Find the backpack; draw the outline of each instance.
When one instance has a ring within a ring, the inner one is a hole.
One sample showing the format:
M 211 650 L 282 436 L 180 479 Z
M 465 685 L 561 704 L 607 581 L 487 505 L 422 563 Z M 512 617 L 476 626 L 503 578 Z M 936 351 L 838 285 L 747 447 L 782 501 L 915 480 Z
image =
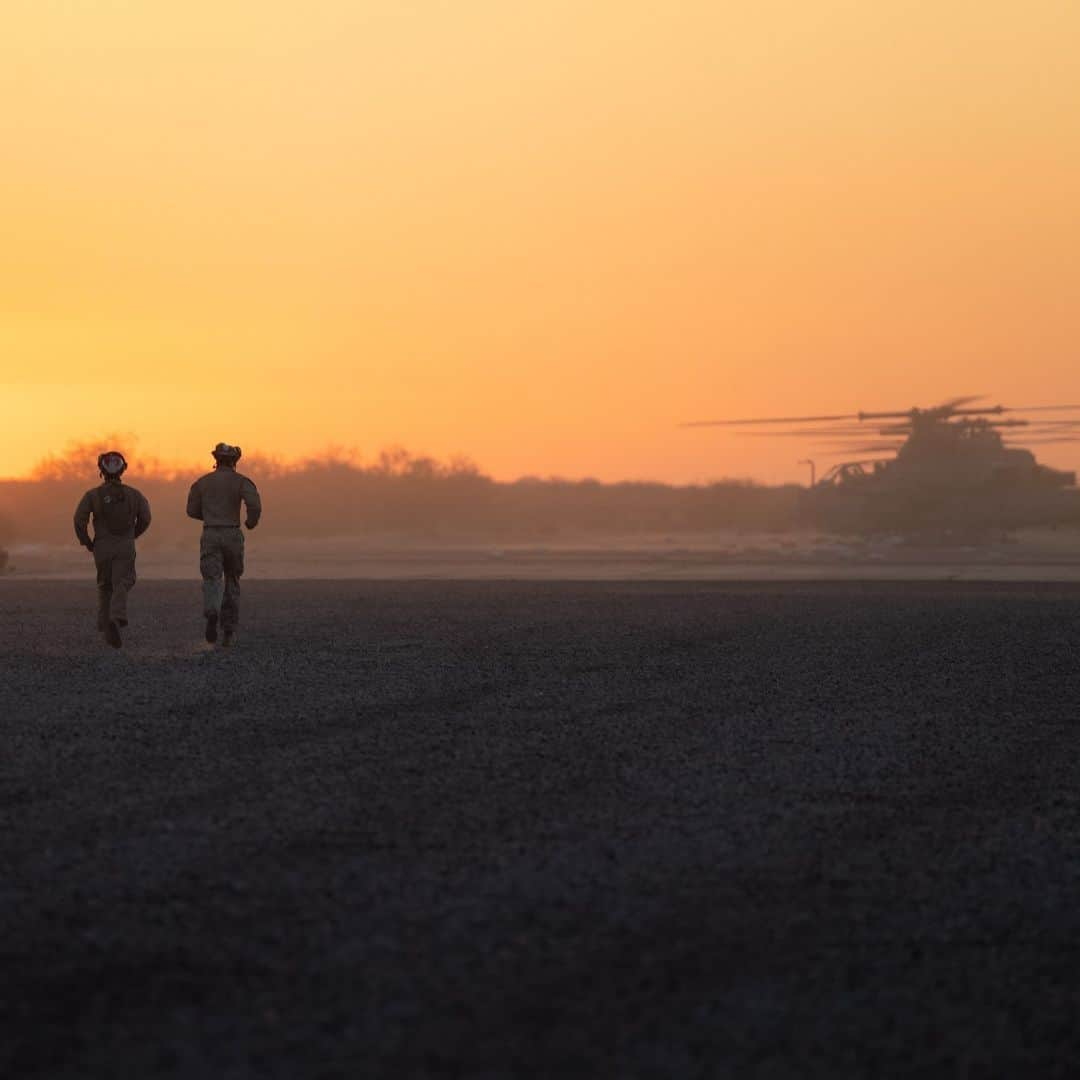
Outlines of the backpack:
M 100 522 L 111 535 L 119 537 L 127 535 L 133 531 L 137 513 L 135 502 L 127 488 L 119 484 L 104 484 L 96 491 L 95 508 L 95 523 Z

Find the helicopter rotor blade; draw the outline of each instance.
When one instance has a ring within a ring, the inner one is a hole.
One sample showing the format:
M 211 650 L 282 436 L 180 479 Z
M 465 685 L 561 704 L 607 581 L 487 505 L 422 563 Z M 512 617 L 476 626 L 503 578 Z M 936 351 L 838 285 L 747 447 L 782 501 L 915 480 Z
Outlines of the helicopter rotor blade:
M 918 420 L 933 423 L 947 422 L 953 417 L 990 417 L 1011 413 L 1060 412 L 1080 410 L 1080 404 L 1047 405 L 1006 407 L 1000 404 L 989 406 L 973 406 L 969 404 L 980 400 L 986 395 L 968 395 L 949 399 L 935 406 L 924 408 L 914 407 L 904 410 L 870 412 L 861 410 L 851 414 L 829 414 L 806 416 L 768 417 L 689 421 L 677 425 L 684 428 L 709 427 L 740 427 L 781 424 L 815 424 L 850 421 L 862 424 L 869 420 L 896 420 L 908 429 Z
M 858 419 L 858 414 L 829 415 L 793 417 L 757 418 L 722 420 L 710 420 L 687 422 L 680 423 L 679 427 L 742 426 L 766 424 L 816 423 Z
M 956 397 L 948 400 L 925 411 L 936 412 L 952 413 L 959 408 L 982 399 L 987 395 L 971 395 Z
M 746 437 L 751 438 L 791 437 L 816 438 L 827 436 L 865 438 L 873 432 L 864 427 L 856 425 L 841 427 L 825 427 L 762 431 L 748 431 L 738 433 Z
M 914 416 L 918 414 L 920 410 L 913 408 L 905 410 L 887 411 L 873 412 L 861 411 L 856 415 L 861 422 L 870 419 L 901 419 L 911 422 Z
M 870 443 L 858 445 L 841 445 L 823 446 L 819 448 L 823 452 L 831 454 L 838 453 L 870 453 L 894 451 L 898 450 L 901 444 L 885 443 Z
M 844 447 L 846 448 L 820 449 L 815 451 L 820 457 L 835 458 L 845 458 L 848 454 L 877 453 L 881 452 L 880 448 L 870 447 Z M 890 462 L 895 459 L 891 457 L 879 457 L 870 459 L 851 459 L 844 462 L 851 464 L 865 464 L 871 461 Z
M 1080 443 L 1080 434 L 1073 435 L 1063 435 L 1029 438 L 1019 441 L 1006 440 L 1004 445 L 1020 449 L 1030 446 L 1037 446 L 1071 443 Z
M 1001 404 L 988 407 L 956 408 L 949 411 L 948 418 L 957 417 L 974 417 L 997 416 L 1007 411 Z

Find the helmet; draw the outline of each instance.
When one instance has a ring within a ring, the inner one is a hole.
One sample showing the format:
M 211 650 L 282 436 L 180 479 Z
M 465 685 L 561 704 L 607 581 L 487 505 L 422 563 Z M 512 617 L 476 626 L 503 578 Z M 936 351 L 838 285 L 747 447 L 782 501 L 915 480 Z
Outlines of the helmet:
M 234 464 L 239 461 L 242 452 L 240 447 L 231 445 L 223 442 L 219 442 L 212 451 L 212 455 L 218 463 Z
M 99 473 L 107 479 L 118 479 L 127 468 L 127 461 L 119 451 L 107 451 L 98 456 L 97 462 Z

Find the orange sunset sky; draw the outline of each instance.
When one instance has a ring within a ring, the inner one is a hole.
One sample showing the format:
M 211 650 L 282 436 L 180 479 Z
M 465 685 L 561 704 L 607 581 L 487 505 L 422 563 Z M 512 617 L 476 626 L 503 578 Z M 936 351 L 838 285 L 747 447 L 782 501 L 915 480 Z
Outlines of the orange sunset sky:
M 219 438 L 288 459 L 337 443 L 370 456 L 391 443 L 443 457 L 463 452 L 499 479 L 530 474 L 695 481 L 730 475 L 802 480 L 805 448 L 675 425 L 707 417 L 905 407 L 972 392 L 1017 405 L 1080 400 L 1080 6 L 1073 0 L 755 0 L 183 0 L 5 0 L 0 13 L 0 389 L 0 474 L 21 475 L 46 452 L 109 431 L 133 432 L 143 452 L 200 465 Z M 1040 448 L 1041 461 L 1078 467 L 1080 448 Z

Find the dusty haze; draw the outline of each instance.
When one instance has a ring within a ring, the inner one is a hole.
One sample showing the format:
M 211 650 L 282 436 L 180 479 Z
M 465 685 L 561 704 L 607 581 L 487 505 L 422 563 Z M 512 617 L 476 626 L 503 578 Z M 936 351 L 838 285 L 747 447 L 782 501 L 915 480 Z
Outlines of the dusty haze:
M 239 469 L 257 483 L 267 508 L 258 539 L 398 543 L 409 545 L 580 540 L 590 538 L 706 533 L 727 528 L 786 530 L 797 524 L 798 487 L 769 488 L 737 481 L 695 486 L 524 478 L 512 483 L 497 482 L 464 459 L 444 463 L 399 449 L 387 450 L 368 464 L 331 455 L 288 466 L 254 454 L 243 457 Z M 80 446 L 41 462 L 28 480 L 0 482 L 0 540 L 10 545 L 73 545 L 71 517 L 80 495 L 97 482 L 92 471 L 98 445 L 123 446 L 125 441 L 111 436 L 94 445 Z M 124 479 L 151 499 L 153 527 L 139 542 L 142 552 L 188 550 L 199 527 L 185 515 L 187 491 L 200 470 L 176 472 L 131 454 L 132 463 Z

